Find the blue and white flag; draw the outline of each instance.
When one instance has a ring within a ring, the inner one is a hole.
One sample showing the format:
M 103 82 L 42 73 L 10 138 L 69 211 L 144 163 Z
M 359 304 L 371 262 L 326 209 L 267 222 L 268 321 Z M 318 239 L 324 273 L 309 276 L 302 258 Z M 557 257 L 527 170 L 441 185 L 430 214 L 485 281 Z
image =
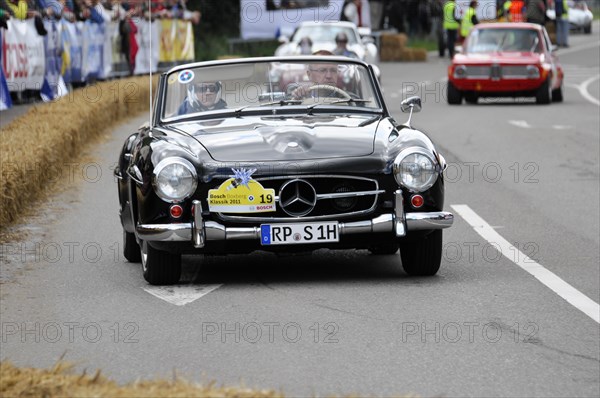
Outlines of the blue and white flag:
M 2 51 L 0 51 L 0 111 L 8 109 L 12 106 L 12 102 L 3 69 L 2 62 Z M 2 37 L 2 30 L 0 30 L 0 48 L 3 42 Z
M 57 23 L 53 20 L 45 20 L 44 24 L 48 33 L 45 37 L 45 43 L 46 66 L 44 80 L 40 92 L 41 97 L 44 102 L 51 101 L 67 94 L 67 87 L 61 74 L 62 64 L 62 38 L 59 29 L 57 29 Z
M 10 94 L 1 64 L 0 65 L 0 111 L 5 110 L 12 107 L 12 102 Z M 1 44 L 1 38 L 0 41 Z

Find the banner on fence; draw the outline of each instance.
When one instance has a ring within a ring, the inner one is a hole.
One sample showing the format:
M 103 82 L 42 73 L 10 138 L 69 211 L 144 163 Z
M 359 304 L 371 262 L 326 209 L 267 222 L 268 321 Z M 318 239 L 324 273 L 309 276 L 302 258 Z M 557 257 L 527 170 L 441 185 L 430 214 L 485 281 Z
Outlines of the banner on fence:
M 152 72 L 156 72 L 159 60 L 160 32 L 160 25 L 156 22 L 151 23 L 145 20 L 142 20 L 136 23 L 138 31 L 136 34 L 136 39 L 139 47 L 136 56 L 134 74 L 143 74 L 150 73 L 150 68 L 152 68 Z
M 102 79 L 130 74 L 128 59 L 130 52 L 135 53 L 136 40 L 139 47 L 135 56 L 134 74 L 144 74 L 157 71 L 159 62 L 173 63 L 194 61 L 194 36 L 191 22 L 179 20 L 163 20 L 150 23 L 145 20 L 137 20 L 128 25 L 135 34 L 135 40 L 122 36 L 124 32 L 117 21 L 101 24 L 90 21 L 72 23 L 65 20 L 55 21 L 44 20 L 45 27 L 48 32 L 47 36 L 40 36 L 35 28 L 33 18 L 23 21 L 12 18 L 8 22 L 9 30 L 1 29 L 0 42 L 2 50 L 1 63 L 4 74 L 5 85 L 10 93 L 28 90 L 43 91 L 43 100 L 51 100 L 67 93 L 65 83 L 84 83 L 91 80 Z M 3 95 L 3 106 L 7 106 L 10 96 Z
M 43 83 L 45 71 L 45 54 L 43 37 L 38 34 L 35 28 L 33 19 L 22 21 L 13 18 L 7 21 L 8 26 L 8 30 L 4 30 L 2 38 L 3 42 L 2 47 L 3 54 L 2 59 L 3 67 L 7 84 L 10 91 L 40 90 Z
M 160 23 L 159 62 L 194 61 L 193 31 L 192 26 L 188 21 L 174 20 L 161 20 Z

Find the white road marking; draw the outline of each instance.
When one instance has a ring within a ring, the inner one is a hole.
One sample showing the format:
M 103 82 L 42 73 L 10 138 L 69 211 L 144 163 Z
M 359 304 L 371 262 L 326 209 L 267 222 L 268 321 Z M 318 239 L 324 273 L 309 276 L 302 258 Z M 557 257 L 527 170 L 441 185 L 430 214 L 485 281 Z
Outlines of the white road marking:
M 178 306 L 182 306 L 197 300 L 222 286 L 222 284 L 215 284 L 211 285 L 183 285 L 161 286 L 151 286 L 143 287 L 143 290 L 160 299 Z
M 593 82 L 596 80 L 600 79 L 600 75 L 596 75 L 588 79 L 582 83 L 576 86 L 582 96 L 588 101 L 595 105 L 600 106 L 600 100 L 597 99 L 590 94 L 588 90 L 588 86 Z
M 596 41 L 596 42 L 583 45 L 575 47 L 571 47 L 566 49 L 561 49 L 557 51 L 557 53 L 559 57 L 563 55 L 572 53 L 593 48 L 597 48 L 600 44 L 600 43 Z
M 599 324 L 600 322 L 600 306 L 598 304 L 550 271 L 531 259 L 512 245 L 499 234 L 467 205 L 450 205 L 484 240 L 500 248 L 501 254 L 533 276 L 569 303 L 587 315 Z M 509 257 L 509 253 L 513 254 L 518 253 L 517 261 L 513 258 Z
M 517 127 L 524 128 L 532 128 L 532 127 L 527 121 L 523 120 L 509 120 L 508 123 L 513 125 Z
M 572 127 L 574 126 L 566 125 L 553 125 L 552 128 L 556 130 L 566 130 L 574 128 Z

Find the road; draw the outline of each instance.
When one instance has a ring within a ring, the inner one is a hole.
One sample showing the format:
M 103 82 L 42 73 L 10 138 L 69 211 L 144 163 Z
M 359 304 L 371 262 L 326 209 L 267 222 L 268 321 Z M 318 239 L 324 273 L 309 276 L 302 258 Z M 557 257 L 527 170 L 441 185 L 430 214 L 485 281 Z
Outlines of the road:
M 1 299 L 2 358 L 23 366 L 48 367 L 62 355 L 80 370 L 98 368 L 121 383 L 152 376 L 172 377 L 174 371 L 193 380 L 279 389 L 291 396 L 353 395 L 387 396 L 413 393 L 423 396 L 567 396 L 596 397 L 600 395 L 600 337 L 598 306 L 600 299 L 600 111 L 600 41 L 596 35 L 571 35 L 571 48 L 558 53 L 566 71 L 565 103 L 540 106 L 522 100 L 482 101 L 476 105 L 447 106 L 443 91 L 447 60 L 435 58 L 426 63 L 381 65 L 386 98 L 398 121 L 407 117 L 399 111 L 401 99 L 415 93 L 423 98 L 423 112 L 414 116 L 416 125 L 429 133 L 448 162 L 446 209 L 455 213 L 455 226 L 445 231 L 441 272 L 434 278 L 408 278 L 401 269 L 399 255 L 373 256 L 364 251 L 318 252 L 311 256 L 281 258 L 270 254 L 202 258 L 184 257 L 184 279 L 181 286 L 151 289 L 143 280 L 140 265 L 127 263 L 121 255 L 121 228 L 118 221 L 116 185 L 111 173 L 124 137 L 145 120 L 141 117 L 119 127 L 89 155 L 89 162 L 74 164 L 70 187 L 39 208 L 40 215 L 23 227 L 31 234 L 24 241 L 3 243 Z

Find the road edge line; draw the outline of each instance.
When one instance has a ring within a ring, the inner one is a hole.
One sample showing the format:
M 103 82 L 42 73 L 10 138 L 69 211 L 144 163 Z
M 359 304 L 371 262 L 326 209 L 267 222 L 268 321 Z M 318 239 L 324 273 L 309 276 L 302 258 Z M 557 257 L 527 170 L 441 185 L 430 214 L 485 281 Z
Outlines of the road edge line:
M 498 233 L 484 220 L 467 205 L 462 204 L 460 205 L 451 205 L 451 208 L 457 213 L 485 240 L 494 246 L 497 244 L 500 248 L 501 254 L 540 281 L 544 285 L 549 288 L 570 304 L 600 324 L 600 305 L 576 289 L 552 272 L 530 258 L 512 245 Z M 518 254 L 516 261 L 508 256 L 509 252 Z

